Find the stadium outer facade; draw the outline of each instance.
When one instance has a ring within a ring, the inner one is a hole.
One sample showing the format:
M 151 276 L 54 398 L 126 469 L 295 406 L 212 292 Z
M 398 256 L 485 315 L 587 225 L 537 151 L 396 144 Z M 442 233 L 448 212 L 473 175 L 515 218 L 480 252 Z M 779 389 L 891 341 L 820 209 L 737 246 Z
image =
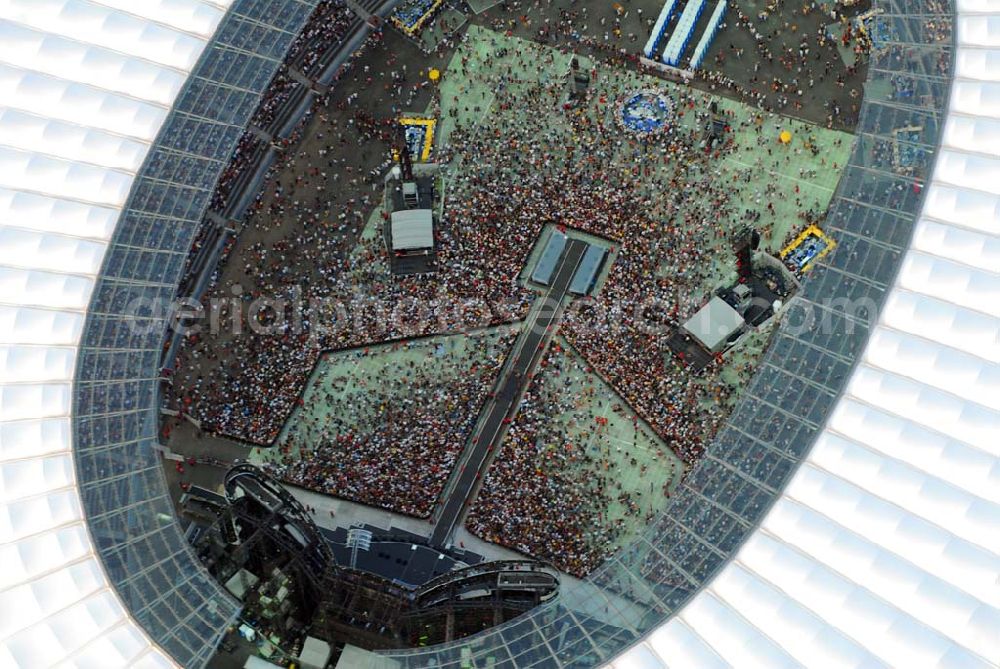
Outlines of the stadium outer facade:
M 826 227 L 839 241 L 838 250 L 814 269 L 798 300 L 832 327 L 783 328 L 728 423 L 667 508 L 637 541 L 556 602 L 495 630 L 451 645 L 388 654 L 408 667 L 513 666 L 616 667 L 997 666 L 1000 653 L 1000 351 L 1000 7 L 995 0 L 959 0 L 959 4 L 875 0 L 883 15 L 852 158 L 841 179 Z M 198 565 L 180 535 L 156 454 L 157 364 L 165 323 L 153 318 L 145 335 L 127 326 L 127 309 L 133 297 L 170 298 L 216 180 L 263 91 L 315 2 L 300 0 L 8 0 L 0 2 L 0 506 L 0 666 L 202 667 L 238 607 Z M 905 178 L 890 169 L 893 129 L 920 126 L 902 145 L 914 172 Z M 830 298 L 870 299 L 881 308 L 873 328 L 862 314 L 824 303 Z M 601 595 L 603 589 L 628 593 L 637 604 L 623 610 Z

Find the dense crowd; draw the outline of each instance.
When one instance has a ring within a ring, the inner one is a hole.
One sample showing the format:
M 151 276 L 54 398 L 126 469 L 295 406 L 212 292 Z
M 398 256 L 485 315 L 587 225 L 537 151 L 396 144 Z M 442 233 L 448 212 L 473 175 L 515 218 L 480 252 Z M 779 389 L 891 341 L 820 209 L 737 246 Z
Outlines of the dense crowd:
M 251 127 L 260 129 L 266 132 L 272 130 L 272 125 L 275 121 L 278 113 L 282 107 L 291 97 L 297 87 L 304 86 L 289 75 L 287 67 L 283 64 L 279 69 L 262 98 L 250 122 Z
M 210 206 L 213 211 L 222 211 L 228 206 L 230 191 L 237 181 L 253 164 L 264 144 L 260 134 L 274 131 L 273 125 L 283 107 L 298 87 L 305 86 L 289 72 L 289 67 L 294 68 L 307 78 L 317 76 L 325 62 L 324 57 L 341 45 L 350 27 L 357 22 L 356 14 L 341 0 L 323 0 L 316 7 L 303 29 L 291 45 L 283 63 L 263 94 L 250 122 L 251 129 L 241 136 L 226 168 L 217 183 Z
M 353 361 L 351 365 L 325 365 L 313 380 L 297 418 L 278 442 L 275 460 L 266 467 L 274 475 L 294 484 L 348 499 L 420 517 L 428 517 L 473 426 L 514 337 L 510 332 L 495 337 L 482 334 L 466 338 L 458 351 L 453 340 L 446 343 L 425 339 L 392 346 L 420 354 L 404 363 L 386 362 L 377 369 L 369 362 L 377 356 L 386 361 L 383 349 L 359 350 L 343 354 Z
M 723 168 L 719 159 L 738 150 L 730 142 L 710 155 L 701 147 L 701 123 L 672 126 L 665 141 L 650 145 L 617 131 L 607 113 L 610 103 L 628 92 L 627 84 L 603 83 L 611 93 L 590 99 L 585 107 L 568 112 L 567 124 L 553 123 L 542 133 L 531 119 L 560 113 L 560 86 L 539 86 L 517 94 L 501 93 L 497 105 L 519 113 L 503 115 L 504 133 L 474 132 L 456 143 L 463 154 L 477 156 L 477 168 L 456 179 L 447 210 L 454 221 L 507 221 L 500 241 L 478 227 L 466 225 L 460 233 L 474 239 L 484 234 L 505 275 L 515 277 L 544 222 L 576 228 L 616 240 L 620 243 L 608 280 L 594 301 L 576 305 L 563 333 L 632 406 L 687 462 L 696 459 L 725 413 L 703 409 L 706 391 L 710 405 L 724 405 L 733 388 L 721 383 L 709 392 L 673 369 L 666 340 L 677 325 L 700 307 L 708 291 L 725 278 L 716 274 L 720 256 L 729 255 L 729 234 L 750 218 L 768 240 L 773 216 L 772 197 L 791 197 L 805 210 L 808 202 L 789 189 L 783 192 L 773 183 L 761 188 L 750 173 L 761 168 L 779 170 L 789 154 L 766 155 L 775 138 L 763 135 L 757 113 L 729 119 L 730 125 L 758 133 L 752 156 L 738 155 L 746 169 Z M 702 95 L 684 94 L 676 102 L 677 109 L 694 114 L 708 106 Z M 756 211 L 736 209 L 737 202 L 761 202 Z
M 784 196 L 774 184 L 763 187 L 750 178 L 750 170 L 780 168 L 787 155 L 766 156 L 771 138 L 762 134 L 757 114 L 729 118 L 730 125 L 757 131 L 758 145 L 751 148 L 766 157 L 740 156 L 748 167 L 741 170 L 722 167 L 719 158 L 739 151 L 731 142 L 709 155 L 701 146 L 701 123 L 676 124 L 665 141 L 652 145 L 618 131 L 607 114 L 608 104 L 628 92 L 627 84 L 603 83 L 602 91 L 611 91 L 568 113 L 565 124 L 551 123 L 544 132 L 530 119 L 560 114 L 560 87 L 543 86 L 498 96 L 499 109 L 517 110 L 523 121 L 511 114 L 502 115 L 503 135 L 474 131 L 456 143 L 463 154 L 477 156 L 479 168 L 457 178 L 448 210 L 454 220 L 506 221 L 505 234 L 495 253 L 517 259 L 512 265 L 519 268 L 530 245 L 520 241 L 536 239 L 544 221 L 608 236 L 620 244 L 608 277 L 596 299 L 575 304 L 561 331 L 590 365 L 616 389 L 634 411 L 685 461 L 694 462 L 727 413 L 737 387 L 711 370 L 707 379 L 695 379 L 674 365 L 666 340 L 679 323 L 699 308 L 709 290 L 725 277 L 713 274 L 729 250 L 728 235 L 750 217 L 768 239 L 773 209 L 739 211 L 735 204 Z M 605 558 L 624 522 L 603 515 L 617 493 L 616 480 L 594 464 L 570 462 L 588 455 L 542 448 L 555 435 L 550 416 L 567 413 L 566 405 L 554 394 L 533 386 L 489 473 L 468 525 L 473 532 L 525 552 L 546 557 L 570 573 L 585 574 Z M 708 104 L 701 95 L 679 95 L 675 107 L 693 114 Z M 741 383 L 751 371 L 745 368 L 738 373 Z
M 499 64 L 504 44 L 497 40 L 484 64 L 456 58 L 455 73 L 476 79 L 482 93 L 439 102 L 445 109 L 463 108 L 463 119 L 438 157 L 452 165 L 444 178 L 446 200 L 438 236 L 438 273 L 390 279 L 382 235 L 361 238 L 362 230 L 382 196 L 386 123 L 353 105 L 354 92 L 318 114 L 311 130 L 319 150 L 287 150 L 254 208 L 229 262 L 242 277 L 238 286 L 223 282 L 206 297 L 226 300 L 219 316 L 246 329 L 249 305 L 263 297 L 305 302 L 300 326 L 286 313 L 248 316 L 273 329 L 266 335 L 191 336 L 178 356 L 174 403 L 209 430 L 258 444 L 272 444 L 295 407 L 320 353 L 516 320 L 524 316 L 534 295 L 517 278 L 545 224 L 581 229 L 615 241 L 617 254 L 599 298 L 579 307 L 562 332 L 586 360 L 684 461 L 695 461 L 721 421 L 736 387 L 718 379 L 696 384 L 671 364 L 665 338 L 676 324 L 694 312 L 721 277 L 712 274 L 712 258 L 728 251 L 728 232 L 750 217 L 766 238 L 770 231 L 771 198 L 799 196 L 772 186 L 748 193 L 751 173 L 780 167 L 783 156 L 769 152 L 774 138 L 761 135 L 751 154 L 740 156 L 746 168 L 721 171 L 719 159 L 736 151 L 731 142 L 706 155 L 699 123 L 677 123 L 663 140 L 652 145 L 618 131 L 607 113 L 628 85 L 602 80 L 603 94 L 567 109 L 563 81 L 535 84 L 514 79 L 513 70 L 551 69 L 554 55 L 518 54 L 511 66 Z M 479 406 L 495 370 L 485 363 L 452 388 L 423 373 L 369 388 L 387 406 L 423 387 L 440 399 L 436 404 L 402 403 L 398 408 L 360 415 L 331 392 L 321 400 L 342 410 L 280 443 L 286 451 L 274 470 L 288 481 L 415 515 L 426 515 L 471 427 Z M 563 478 L 531 478 L 532 448 L 543 429 L 540 418 L 561 404 L 534 388 L 521 409 L 527 422 L 516 425 L 489 475 L 497 488 L 524 486 L 519 495 L 491 495 L 492 505 L 478 507 L 472 528 L 511 545 L 566 555 L 563 567 L 582 574 L 599 561 L 620 528 L 594 523 L 587 495 L 615 495 L 615 485 L 604 476 L 562 493 L 584 521 L 566 521 L 562 511 L 545 509 Z M 382 84 L 395 109 L 403 109 L 426 82 L 414 83 L 390 54 L 381 73 L 365 65 L 357 75 L 366 85 Z M 691 117 L 705 113 L 705 97 L 693 92 L 674 94 L 676 110 Z M 499 519 L 531 512 L 554 522 L 522 522 L 520 535 L 498 533 Z M 758 127 L 761 114 L 748 112 L 743 118 L 729 117 L 730 126 Z M 739 210 L 737 203 L 757 199 L 756 211 Z M 478 124 L 489 108 L 497 120 Z
M 543 371 L 533 379 L 520 406 L 518 414 L 466 520 L 467 527 L 476 535 L 547 561 L 566 572 L 582 577 L 606 559 L 628 528 L 639 519 L 649 519 L 655 507 L 647 500 L 668 494 L 673 471 L 667 479 L 659 478 L 648 468 L 650 453 L 639 452 L 638 434 L 631 445 L 612 444 L 602 438 L 602 417 L 610 412 L 628 415 L 628 408 L 599 392 L 594 386 L 581 384 L 583 366 L 555 343 L 542 362 Z M 644 491 L 623 483 L 627 467 L 629 478 L 638 480 Z M 666 458 L 662 452 L 652 458 Z

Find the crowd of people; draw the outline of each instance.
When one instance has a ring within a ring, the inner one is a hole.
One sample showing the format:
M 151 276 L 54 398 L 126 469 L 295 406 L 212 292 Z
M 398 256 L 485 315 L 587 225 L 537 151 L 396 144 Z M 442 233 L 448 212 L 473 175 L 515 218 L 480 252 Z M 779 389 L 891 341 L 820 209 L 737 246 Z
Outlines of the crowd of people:
M 640 427 L 634 429 L 632 443 L 608 440 L 606 415 L 615 413 L 627 418 L 631 412 L 602 386 L 585 381 L 585 366 L 570 349 L 562 350 L 557 342 L 546 353 L 540 373 L 532 380 L 494 465 L 490 468 L 465 524 L 477 536 L 547 561 L 564 572 L 583 577 L 605 560 L 633 526 L 651 517 L 656 507 L 652 500 L 662 500 L 680 472 L 675 471 L 676 461 L 661 449 L 651 454 L 645 439 L 639 443 Z
M 282 64 L 262 98 L 250 121 L 250 127 L 261 129 L 266 132 L 271 130 L 279 112 L 285 103 L 290 99 L 297 87 L 305 85 L 291 77 L 286 65 Z
M 296 38 L 289 50 L 285 60 L 290 66 L 295 68 L 308 78 L 318 75 L 324 64 L 323 60 L 331 48 L 340 44 L 347 34 L 351 25 L 359 21 L 358 17 L 343 0 L 322 0 L 318 4 L 306 26 Z
M 600 90 L 583 107 L 564 110 L 559 85 L 502 92 L 497 99 L 502 135 L 476 129 L 453 142 L 464 155 L 476 155 L 478 168 L 456 179 L 446 211 L 456 220 L 505 221 L 504 238 L 494 249 L 514 267 L 521 267 L 531 246 L 519 240 L 536 240 L 544 221 L 613 239 L 618 244 L 609 274 L 597 297 L 573 305 L 561 331 L 588 364 L 613 386 L 638 418 L 645 421 L 686 462 L 694 462 L 726 416 L 740 386 L 752 373 L 749 366 L 737 370 L 737 383 L 726 382 L 715 368 L 703 378 L 692 377 L 673 361 L 666 341 L 680 322 L 699 308 L 708 292 L 726 277 L 720 271 L 731 254 L 728 236 L 750 218 L 769 242 L 774 211 L 770 199 L 791 196 L 803 210 L 811 203 L 784 184 L 761 185 L 750 172 L 763 169 L 781 170 L 788 154 L 766 155 L 775 138 L 764 136 L 758 113 L 728 117 L 729 125 L 756 134 L 757 144 L 739 148 L 731 142 L 709 155 L 701 145 L 703 122 L 675 123 L 664 141 L 650 144 L 617 129 L 607 110 L 627 92 L 629 83 L 602 82 Z M 555 436 L 551 417 L 567 411 L 557 396 L 533 386 L 490 471 L 467 525 L 480 536 L 550 560 L 569 573 L 585 574 L 606 558 L 625 522 L 605 515 L 618 490 L 613 477 L 585 474 L 575 459 L 589 456 L 542 447 Z M 694 115 L 708 106 L 705 96 L 675 92 L 678 112 Z M 532 119 L 566 114 L 566 123 L 551 122 L 542 131 Z M 742 170 L 722 166 L 725 155 L 737 157 L 748 166 Z M 761 205 L 753 210 L 739 208 L 755 200 Z M 466 227 L 470 239 L 483 231 Z M 522 60 L 517 70 L 530 67 Z
M 860 75 L 863 71 L 864 53 L 856 65 L 844 66 L 826 34 L 826 25 L 836 18 L 846 23 L 850 19 L 842 12 L 828 12 L 812 1 L 793 8 L 783 0 L 769 2 L 764 11 L 744 12 L 739 3 L 729 3 L 734 16 L 730 31 L 723 30 L 718 38 L 723 46 L 712 48 L 712 67 L 698 68 L 690 80 L 711 90 L 723 91 L 749 104 L 793 115 L 806 115 L 805 106 L 818 103 L 826 108 L 826 127 L 851 127 L 856 123 L 860 102 Z M 636 66 L 641 58 L 640 46 L 652 28 L 658 13 L 615 3 L 616 11 L 610 16 L 597 17 L 598 8 L 573 4 L 541 22 L 533 36 L 542 41 L 569 45 L 576 49 L 583 46 L 614 62 Z M 493 19 L 492 27 L 500 32 L 534 25 L 531 17 L 523 13 L 525 5 L 516 0 L 511 4 L 515 19 L 502 13 Z M 751 38 L 739 44 L 725 43 L 737 31 Z M 836 82 L 839 94 L 831 96 L 828 79 Z M 849 91 L 848 105 L 837 99 Z
M 261 134 L 274 131 L 273 125 L 280 111 L 298 88 L 306 86 L 289 72 L 289 68 L 294 68 L 305 78 L 318 76 L 330 52 L 341 45 L 352 25 L 359 23 L 356 14 L 341 0 L 322 0 L 310 16 L 305 26 L 293 42 L 283 62 L 264 93 L 250 121 L 251 128 L 241 136 L 226 168 L 217 183 L 210 207 L 214 211 L 223 211 L 228 204 L 230 191 L 240 176 L 253 165 L 254 159 L 264 144 Z
M 507 331 L 493 334 L 483 333 L 463 338 L 425 339 L 392 345 L 393 353 L 401 351 L 408 356 L 404 361 L 394 360 L 382 347 L 342 353 L 321 365 L 286 432 L 281 436 L 266 467 L 271 474 L 290 483 L 351 500 L 423 518 L 428 517 L 478 415 L 515 335 Z
M 679 323 L 699 309 L 709 291 L 725 279 L 719 268 L 731 263 L 730 234 L 751 218 L 768 241 L 774 214 L 770 199 L 789 196 L 804 210 L 818 204 L 780 184 L 759 185 L 759 169 L 780 171 L 790 152 L 766 155 L 775 138 L 763 134 L 759 114 L 748 111 L 743 118 L 729 116 L 730 126 L 756 133 L 757 145 L 739 148 L 730 143 L 707 155 L 701 145 L 703 123 L 674 124 L 665 141 L 650 144 L 617 131 L 607 109 L 628 92 L 629 83 L 602 82 L 600 95 L 568 113 L 567 124 L 552 123 L 542 132 L 531 119 L 558 114 L 562 90 L 556 85 L 500 94 L 498 101 L 504 132 L 498 136 L 478 129 L 454 143 L 464 154 L 477 156 L 477 168 L 455 179 L 446 212 L 454 221 L 505 221 L 502 240 L 494 240 L 489 230 L 467 225 L 455 235 L 462 241 L 484 235 L 507 276 L 515 276 L 531 246 L 545 222 L 584 230 L 619 242 L 607 281 L 594 301 L 578 303 L 563 328 L 564 335 L 619 392 L 636 412 L 688 462 L 695 461 L 727 412 L 711 408 L 725 406 L 735 389 L 721 382 L 713 388 L 694 383 L 673 364 L 666 341 Z M 698 93 L 680 93 L 675 101 L 678 112 L 694 115 L 707 107 L 707 99 Z M 735 156 L 748 167 L 741 169 L 723 168 L 721 159 L 741 151 L 755 154 Z M 754 210 L 741 209 L 743 203 L 758 201 Z
M 307 380 L 321 353 L 514 321 L 525 316 L 535 295 L 518 278 L 545 224 L 578 229 L 612 240 L 614 263 L 597 299 L 577 304 L 561 331 L 587 362 L 619 392 L 627 406 L 688 463 L 697 459 L 725 416 L 738 387 L 717 377 L 695 382 L 671 362 L 666 340 L 674 326 L 694 312 L 718 280 L 719 254 L 729 254 L 728 232 L 752 216 L 766 240 L 770 230 L 771 198 L 800 198 L 796 193 L 751 185 L 751 173 L 779 169 L 787 156 L 769 150 L 774 138 L 763 136 L 741 156 L 745 169 L 722 168 L 720 159 L 737 151 L 731 141 L 710 155 L 699 145 L 706 98 L 695 91 L 671 90 L 679 121 L 654 144 L 622 133 L 608 113 L 630 85 L 595 69 L 599 91 L 577 107 L 566 107 L 564 82 L 530 74 L 553 69 L 555 51 L 505 54 L 503 37 L 496 37 L 484 61 L 463 53 L 445 74 L 477 82 L 476 93 L 437 102 L 442 112 L 461 119 L 437 158 L 452 165 L 443 180 L 445 200 L 437 235 L 439 271 L 429 276 L 390 277 L 382 235 L 361 235 L 382 197 L 382 177 L 387 164 L 386 121 L 354 106 L 357 92 L 338 96 L 315 116 L 306 146 L 285 151 L 252 210 L 227 262 L 228 272 L 205 298 L 222 302 L 221 320 L 246 331 L 248 317 L 271 329 L 264 336 L 226 331 L 188 336 L 178 356 L 172 402 L 206 429 L 259 445 L 272 445 L 301 399 Z M 336 409 L 329 418 L 283 441 L 274 473 L 300 485 L 419 516 L 428 514 L 458 450 L 464 445 L 495 370 L 485 357 L 473 374 L 444 387 L 422 372 L 403 380 L 373 382 L 368 390 L 384 400 L 423 388 L 440 401 L 408 403 L 360 416 L 332 392 L 318 399 Z M 620 528 L 593 523 L 592 501 L 616 495 L 614 483 L 602 476 L 557 496 L 561 476 L 531 479 L 532 445 L 545 433 L 539 418 L 561 405 L 535 387 L 521 409 L 528 422 L 515 425 L 489 475 L 495 489 L 525 485 L 521 495 L 490 495 L 496 505 L 475 511 L 472 529 L 514 546 L 565 555 L 564 568 L 583 574 L 601 560 Z M 353 75 L 355 84 L 384 90 L 386 107 L 398 111 L 426 88 L 393 54 L 379 48 L 379 65 L 362 64 Z M 288 314 L 247 314 L 259 297 L 306 305 L 297 321 Z M 545 511 L 545 499 L 563 499 L 583 520 L 557 523 L 565 511 Z M 743 117 L 729 116 L 730 125 L 753 130 L 766 112 L 747 109 Z M 499 531 L 500 518 L 540 515 L 506 533 Z M 311 44 L 329 28 L 324 25 L 301 44 Z M 760 205 L 753 211 L 739 209 L 753 199 Z

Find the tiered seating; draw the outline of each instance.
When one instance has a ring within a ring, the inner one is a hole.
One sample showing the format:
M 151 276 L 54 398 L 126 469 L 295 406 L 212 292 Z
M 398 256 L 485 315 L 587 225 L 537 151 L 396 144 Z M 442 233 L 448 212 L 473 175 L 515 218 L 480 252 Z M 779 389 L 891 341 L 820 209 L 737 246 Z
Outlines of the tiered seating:
M 693 32 L 695 26 L 706 4 L 706 0 L 690 0 L 684 10 L 662 56 L 663 63 L 673 66 L 677 66 Z
M 727 0 L 719 0 L 709 20 L 709 23 L 705 30 L 694 51 L 690 61 L 690 69 L 693 70 L 699 68 L 707 51 L 719 29 L 726 12 L 727 4 Z

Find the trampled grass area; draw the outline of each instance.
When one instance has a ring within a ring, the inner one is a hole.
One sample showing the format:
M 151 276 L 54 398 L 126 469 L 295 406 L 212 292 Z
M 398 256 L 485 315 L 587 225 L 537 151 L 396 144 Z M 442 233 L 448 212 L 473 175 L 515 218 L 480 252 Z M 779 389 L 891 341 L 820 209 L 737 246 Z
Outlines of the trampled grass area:
M 486 160 L 491 173 L 506 174 L 514 182 L 527 171 L 568 161 L 612 187 L 622 183 L 647 204 L 646 216 L 633 227 L 596 232 L 621 240 L 621 257 L 609 271 L 608 286 L 597 298 L 611 312 L 617 299 L 647 296 L 676 304 L 675 320 L 689 317 L 715 288 L 736 281 L 732 235 L 749 222 L 762 234 L 762 249 L 775 253 L 811 218 L 825 212 L 850 151 L 852 136 L 784 117 L 763 113 L 738 102 L 630 71 L 600 66 L 595 71 L 588 103 L 567 111 L 554 90 L 569 72 L 570 55 L 473 26 L 442 79 L 441 107 L 445 138 L 459 125 L 502 144 L 508 135 L 511 146 L 486 157 L 457 154 L 446 195 L 459 201 L 471 197 L 462 175 L 481 173 Z M 772 327 L 749 334 L 704 376 L 694 377 L 670 363 L 632 385 L 632 366 L 642 373 L 671 353 L 626 324 L 614 350 L 608 334 L 587 335 L 570 326 L 566 339 L 583 344 L 577 351 L 563 341 L 562 350 L 550 352 L 491 468 L 467 526 L 484 538 L 548 559 L 574 574 L 586 573 L 645 525 L 683 475 L 684 465 L 668 443 L 639 414 L 648 407 L 625 400 L 644 392 L 646 405 L 669 402 L 693 407 L 676 415 L 704 417 L 689 429 L 670 430 L 675 444 L 691 435 L 706 443 L 730 411 L 766 346 Z M 619 99 L 643 88 L 664 93 L 674 105 L 673 130 L 641 143 L 623 130 L 616 119 Z M 715 154 L 680 150 L 680 145 L 697 146 L 713 101 L 727 120 L 729 146 Z M 777 140 L 783 130 L 792 134 L 790 144 Z
M 318 491 L 420 517 L 427 516 L 468 437 L 515 334 L 516 327 L 503 326 L 466 335 L 432 337 L 325 354 L 319 360 L 300 401 L 272 449 L 255 449 L 253 458 L 270 466 L 288 481 Z
M 686 466 L 660 438 L 630 410 L 614 390 L 565 341 L 557 338 L 533 381 L 513 427 L 486 478 L 468 525 L 479 536 L 545 559 L 572 573 L 582 574 L 633 539 L 682 478 Z M 544 540 L 552 534 L 568 539 L 563 545 Z

